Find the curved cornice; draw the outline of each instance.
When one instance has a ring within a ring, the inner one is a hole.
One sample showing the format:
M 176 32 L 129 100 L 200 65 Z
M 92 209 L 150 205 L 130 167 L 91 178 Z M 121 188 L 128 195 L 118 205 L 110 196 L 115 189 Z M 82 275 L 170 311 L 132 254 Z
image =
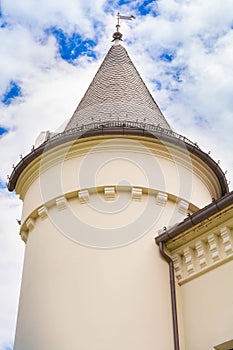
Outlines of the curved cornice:
M 58 134 L 47 140 L 37 148 L 33 148 L 29 154 L 22 158 L 20 162 L 15 166 L 8 182 L 8 190 L 13 191 L 14 190 L 19 177 L 23 170 L 35 159 L 45 152 L 65 143 L 84 138 L 113 135 L 114 136 L 134 136 L 143 137 L 160 140 L 163 142 L 177 146 L 182 149 L 186 149 L 204 162 L 210 167 L 216 176 L 220 184 L 222 196 L 229 192 L 228 186 L 225 175 L 219 166 L 209 155 L 204 152 L 195 144 L 186 138 L 169 130 L 159 127 L 155 127 L 146 124 L 142 125 L 136 125 L 136 123 L 124 122 L 110 122 L 108 123 L 95 123 L 94 127 L 89 129 L 77 128 Z

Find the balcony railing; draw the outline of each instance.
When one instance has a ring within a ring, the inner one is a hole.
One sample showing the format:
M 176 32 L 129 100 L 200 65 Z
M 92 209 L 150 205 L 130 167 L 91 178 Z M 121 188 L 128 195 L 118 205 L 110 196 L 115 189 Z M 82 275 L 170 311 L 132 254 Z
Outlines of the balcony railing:
M 126 121 L 112 120 L 114 121 L 94 122 L 84 125 L 67 130 L 52 136 L 47 139 L 48 142 L 62 137 L 67 135 L 76 134 L 77 138 L 85 134 L 90 131 L 117 128 L 122 128 L 137 129 L 147 131 L 151 134 L 157 137 L 160 135 L 158 134 L 170 136 L 176 138 L 197 148 L 199 148 L 198 145 L 187 138 L 169 129 L 164 128 L 159 125 L 155 125 L 142 122 L 132 121 Z

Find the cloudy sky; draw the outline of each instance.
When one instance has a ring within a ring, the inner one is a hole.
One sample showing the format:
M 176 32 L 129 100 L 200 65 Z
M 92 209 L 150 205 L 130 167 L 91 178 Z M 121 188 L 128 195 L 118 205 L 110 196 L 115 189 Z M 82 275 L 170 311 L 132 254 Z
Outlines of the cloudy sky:
M 24 245 L 18 236 L 19 228 L 16 220 L 21 214 L 21 202 L 14 193 L 8 193 L 5 185 L 7 174 L 11 174 L 12 164 L 18 162 L 21 154 L 27 154 L 41 130 L 61 130 L 63 124 L 72 114 L 111 45 L 112 34 L 115 29 L 117 11 L 125 15 L 135 14 L 136 21 L 122 23 L 121 30 L 124 35 L 124 44 L 130 56 L 173 129 L 194 141 L 206 152 L 210 151 L 213 158 L 221 161 L 222 170 L 228 170 L 227 178 L 233 182 L 232 132 L 233 126 L 233 0 L 161 0 L 155 1 L 127 0 L 71 0 L 67 1 L 61 0 L 0 0 L 0 141 L 1 157 L 0 180 L 0 209 L 1 217 L 0 240 L 0 350 L 11 350 L 13 345 L 17 307 L 24 249 Z

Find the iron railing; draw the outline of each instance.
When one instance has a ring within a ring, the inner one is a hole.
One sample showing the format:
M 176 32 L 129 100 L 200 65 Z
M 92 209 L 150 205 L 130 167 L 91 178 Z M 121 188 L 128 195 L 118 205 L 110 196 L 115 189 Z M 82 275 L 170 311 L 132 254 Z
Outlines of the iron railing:
M 158 136 L 158 134 L 170 136 L 176 138 L 197 148 L 199 148 L 198 143 L 194 143 L 186 137 L 175 132 L 170 129 L 163 128 L 159 125 L 155 125 L 142 122 L 132 121 L 127 121 L 111 120 L 113 121 L 94 122 L 84 125 L 70 129 L 69 129 L 47 138 L 46 142 L 48 142 L 60 138 L 63 136 L 74 134 L 77 134 L 77 138 L 89 131 L 99 130 L 107 128 L 123 128 L 138 129 L 147 131 Z

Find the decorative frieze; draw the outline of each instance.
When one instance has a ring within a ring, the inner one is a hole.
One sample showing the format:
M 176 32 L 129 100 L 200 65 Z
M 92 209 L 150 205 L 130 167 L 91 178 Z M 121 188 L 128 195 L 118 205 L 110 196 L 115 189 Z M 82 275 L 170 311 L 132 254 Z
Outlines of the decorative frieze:
M 206 244 L 202 241 L 200 240 L 195 243 L 195 248 L 197 253 L 197 257 L 199 265 L 201 268 L 205 267 L 207 264 L 207 257 Z
M 134 200 L 141 200 L 142 196 L 142 188 L 139 188 L 133 187 L 131 191 L 133 201 Z
M 208 235 L 208 241 L 210 253 L 212 260 L 215 261 L 219 259 L 220 259 L 220 257 L 219 242 L 218 236 L 216 234 L 212 233 L 213 234 Z
M 107 200 L 114 200 L 116 196 L 115 187 L 105 187 L 104 190 L 104 198 Z
M 194 250 L 192 248 L 188 247 L 186 247 L 183 252 L 184 258 L 184 263 L 186 267 L 186 269 L 189 275 L 190 274 L 194 272 Z
M 182 278 L 182 259 L 181 255 L 180 255 L 176 253 L 172 257 L 174 269 L 176 277 L 177 277 L 178 281 Z
M 28 230 L 32 230 L 34 228 L 35 224 L 35 220 L 31 218 L 28 218 L 26 222 L 26 226 Z
M 226 262 L 231 258 L 233 259 L 233 222 L 230 227 L 227 226 L 223 226 L 213 232 L 206 232 L 201 238 L 191 241 L 193 240 L 187 242 L 182 246 L 174 251 L 171 251 L 171 256 L 174 264 L 174 268 L 175 274 L 178 280 L 179 284 L 182 284 L 197 276 Z
M 63 210 L 66 209 L 67 205 L 67 201 L 65 197 L 63 196 L 56 199 L 56 206 L 57 206 L 59 210 Z
M 180 199 L 177 204 L 178 212 L 184 215 L 186 215 L 189 207 L 189 202 L 188 202 L 184 200 Z
M 38 209 L 38 216 L 43 220 L 48 217 L 48 211 L 46 207 L 44 206 Z
M 161 206 L 165 206 L 167 202 L 168 198 L 168 194 L 164 192 L 158 192 L 156 196 L 156 204 Z
M 21 230 L 21 238 L 26 244 L 28 236 L 28 232 L 23 230 L 22 232 Z
M 233 243 L 231 231 L 228 227 L 225 226 L 220 229 L 220 235 L 222 239 L 223 247 L 224 251 L 227 255 L 231 254 L 233 250 L 232 243 Z
M 89 191 L 87 190 L 82 190 L 78 191 L 78 197 L 81 203 L 85 203 L 89 202 Z

